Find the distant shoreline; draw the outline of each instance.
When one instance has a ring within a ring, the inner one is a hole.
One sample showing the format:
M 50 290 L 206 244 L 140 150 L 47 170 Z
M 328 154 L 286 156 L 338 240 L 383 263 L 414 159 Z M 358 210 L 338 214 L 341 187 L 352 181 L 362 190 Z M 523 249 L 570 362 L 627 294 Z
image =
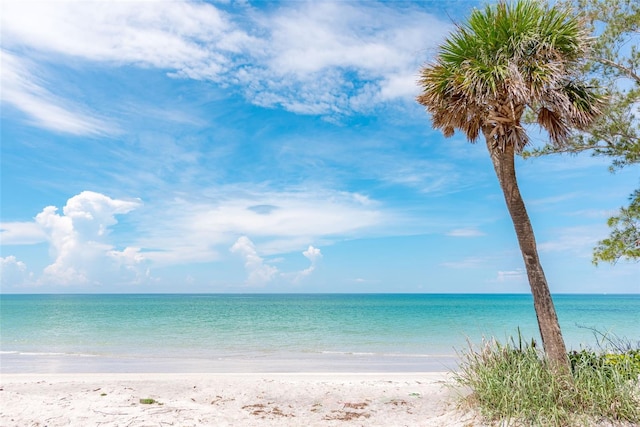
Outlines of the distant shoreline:
M 46 292 L 4 292 L 0 290 L 0 298 L 4 295 L 27 296 L 33 295 L 50 296 L 62 295 L 74 296 L 115 296 L 119 295 L 128 296 L 144 295 L 155 296 L 178 296 L 182 295 L 189 296 L 196 296 L 200 295 L 207 296 L 267 296 L 271 295 L 276 296 L 296 295 L 303 296 L 328 296 L 332 295 L 343 296 L 376 296 L 403 295 L 448 296 L 531 296 L 530 292 L 520 292 L 516 293 L 510 292 L 476 292 L 472 293 L 466 292 L 447 293 L 437 292 L 346 292 L 331 292 L 327 293 L 319 292 L 142 292 L 88 292 L 84 293 L 72 292 L 58 292 L 54 293 Z M 552 297 L 559 296 L 570 296 L 574 297 L 585 296 L 610 296 L 614 297 L 627 296 L 640 297 L 640 291 L 633 293 L 552 293 Z
M 442 372 L 454 371 L 458 364 L 458 357 L 454 355 L 413 356 L 409 355 L 351 355 L 329 354 L 283 354 L 276 356 L 246 357 L 227 357 L 212 359 L 197 358 L 151 357 L 111 356 L 83 354 L 38 354 L 2 351 L 0 355 L 0 374 L 66 374 L 89 373 L 100 374 L 147 373 L 162 372 L 171 374 L 204 372 L 214 374 L 241 373 L 248 374 L 271 373 L 309 373 L 320 374 L 332 372 L 369 374 L 374 373 Z

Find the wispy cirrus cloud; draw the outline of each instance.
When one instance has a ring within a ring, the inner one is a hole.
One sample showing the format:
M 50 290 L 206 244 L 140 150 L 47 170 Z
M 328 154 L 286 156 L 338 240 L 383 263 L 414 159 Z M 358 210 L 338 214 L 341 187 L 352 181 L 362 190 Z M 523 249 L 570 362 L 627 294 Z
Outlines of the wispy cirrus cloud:
M 392 213 L 387 211 L 376 202 L 360 194 L 318 189 L 314 191 L 303 189 L 276 190 L 255 186 L 227 185 L 205 192 L 204 197 L 189 197 L 185 195 L 161 202 L 158 206 L 149 201 L 147 213 L 143 213 L 139 231 L 142 237 L 138 240 L 139 246 L 147 248 L 145 255 L 156 262 L 170 264 L 187 261 L 211 261 L 219 258 L 221 248 L 228 248 L 242 236 L 246 236 L 265 255 L 289 253 L 319 242 L 327 242 L 371 233 L 394 221 Z
M 470 227 L 465 228 L 459 228 L 451 230 L 445 234 L 448 236 L 455 237 L 479 237 L 487 235 L 480 230 L 476 228 Z
M 254 83 L 246 88 L 247 96 L 259 105 L 280 106 L 290 111 L 307 114 L 349 113 L 353 111 L 367 111 L 385 101 L 401 99 L 412 99 L 418 92 L 416 71 L 426 58 L 425 49 L 435 46 L 450 27 L 445 23 L 416 7 L 399 10 L 380 3 L 310 2 L 287 3 L 287 6 L 274 11 L 256 15 L 256 20 L 265 33 L 261 50 L 249 53 L 257 62 L 243 69 L 238 79 Z
M 511 282 L 524 283 L 526 279 L 526 272 L 522 269 L 517 269 L 513 270 L 499 270 L 494 281 L 500 283 L 509 283 Z
M 427 56 L 425 50 L 436 45 L 451 26 L 441 21 L 414 4 L 399 9 L 380 2 L 286 2 L 274 7 L 258 7 L 227 5 L 224 10 L 211 4 L 198 2 L 103 2 L 98 4 L 90 2 L 60 1 L 39 3 L 35 9 L 30 2 L 10 2 L 3 6 L 2 31 L 3 43 L 26 54 L 25 46 L 39 51 L 49 61 L 62 62 L 65 55 L 89 61 L 106 63 L 114 67 L 129 65 L 162 69 L 172 77 L 212 81 L 239 91 L 251 102 L 260 106 L 281 108 L 300 114 L 341 115 L 370 110 L 383 103 L 401 99 L 410 100 L 417 94 L 416 71 Z M 15 98 L 28 89 L 17 85 Z
M 128 64 L 165 69 L 185 77 L 214 79 L 228 69 L 230 58 L 224 53 L 241 51 L 244 44 L 250 42 L 250 37 L 244 32 L 235 29 L 228 16 L 208 3 L 192 2 L 104 2 L 98 3 L 61 0 L 54 2 L 39 2 L 36 8 L 31 1 L 3 3 L 3 32 L 9 44 L 23 44 L 42 51 L 86 59 L 90 61 L 107 62 L 115 66 Z
M 605 237 L 608 233 L 604 224 L 598 224 L 594 226 L 579 226 L 559 228 L 555 230 L 553 238 L 545 240 L 538 244 L 538 248 L 540 252 L 559 252 L 570 253 L 584 258 L 591 257 L 592 251 L 597 241 Z
M 476 256 L 468 257 L 463 259 L 454 261 L 449 261 L 441 263 L 440 265 L 447 268 L 456 269 L 473 269 L 482 267 L 488 263 L 489 261 L 493 261 L 493 259 L 488 257 Z
M 55 86 L 55 83 L 48 82 L 36 75 L 38 67 L 30 61 L 26 61 L 0 48 L 0 60 L 2 67 L 0 84 L 2 88 L 2 102 L 11 105 L 28 116 L 30 121 L 37 126 L 55 131 L 77 135 L 101 135 L 118 133 L 118 126 L 92 112 L 90 108 L 56 95 L 49 90 L 46 86 Z

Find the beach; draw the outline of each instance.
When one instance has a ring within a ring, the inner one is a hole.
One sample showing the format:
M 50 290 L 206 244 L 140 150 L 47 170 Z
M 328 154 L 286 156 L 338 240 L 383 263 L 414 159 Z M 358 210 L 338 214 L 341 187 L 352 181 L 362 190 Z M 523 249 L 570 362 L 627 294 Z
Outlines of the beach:
M 0 298 L 2 337 L 0 344 L 0 426 L 353 426 L 483 426 L 480 416 L 457 408 L 464 390 L 454 388 L 451 372 L 457 370 L 460 354 L 469 340 L 479 345 L 482 336 L 504 337 L 520 330 L 525 337 L 535 337 L 536 327 L 530 296 L 522 295 L 387 295 L 4 295 Z M 592 331 L 575 325 L 596 325 L 621 336 L 636 337 L 640 299 L 636 296 L 562 296 L 557 303 L 564 334 L 573 350 L 594 342 Z M 153 399 L 153 403 L 141 403 L 141 399 Z
M 423 373 L 278 373 L 202 374 L 194 373 L 44 374 L 2 374 L 0 381 L 0 426 L 11 426 L 260 426 L 476 426 L 483 425 L 472 414 L 456 409 L 457 397 L 461 390 L 452 388 L 451 374 L 439 372 Z M 154 403 L 141 403 L 151 398 Z

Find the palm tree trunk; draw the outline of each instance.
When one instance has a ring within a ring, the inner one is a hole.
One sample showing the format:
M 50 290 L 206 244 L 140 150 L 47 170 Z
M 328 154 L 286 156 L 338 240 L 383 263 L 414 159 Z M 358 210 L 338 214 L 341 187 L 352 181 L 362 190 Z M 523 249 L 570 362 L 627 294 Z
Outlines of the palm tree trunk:
M 516 233 L 520 248 L 524 261 L 531 290 L 543 345 L 547 358 L 556 371 L 566 373 L 570 372 L 566 349 L 550 292 L 538 255 L 533 229 L 517 184 L 514 161 L 514 146 L 508 143 L 503 151 L 491 144 L 494 140 L 485 133 L 491 157 Z

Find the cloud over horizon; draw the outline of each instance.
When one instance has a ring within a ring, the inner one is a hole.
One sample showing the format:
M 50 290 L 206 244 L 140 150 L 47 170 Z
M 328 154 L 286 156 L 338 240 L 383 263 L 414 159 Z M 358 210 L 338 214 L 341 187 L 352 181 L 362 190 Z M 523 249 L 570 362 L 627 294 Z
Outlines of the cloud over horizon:
M 33 285 L 40 283 L 67 285 L 98 286 L 111 280 L 133 284 L 149 281 L 152 269 L 183 262 L 210 262 L 220 259 L 219 250 L 232 243 L 231 252 L 242 257 L 249 276 L 247 283 L 253 285 L 264 285 L 276 277 L 287 277 L 294 282 L 310 275 L 317 267 L 322 256 L 321 251 L 308 242 L 346 236 L 381 225 L 384 216 L 375 209 L 375 203 L 363 196 L 343 193 L 310 196 L 299 193 L 257 193 L 235 194 L 233 199 L 207 204 L 173 200 L 170 208 L 162 208 L 136 200 L 120 200 L 92 191 L 84 191 L 68 199 L 60 214 L 58 207 L 48 206 L 36 215 L 33 222 L 13 222 L 0 224 L 3 245 L 30 245 L 47 241 L 52 262 L 39 274 L 33 272 L 30 277 Z M 260 238 L 261 252 L 272 255 L 290 253 L 306 243 L 309 247 L 301 253 L 311 263 L 306 269 L 292 273 L 282 273 L 275 267 L 265 262 L 252 240 L 245 233 Z M 132 244 L 120 245 L 117 237 L 111 237 L 112 231 L 118 227 L 117 217 L 130 214 L 135 211 L 140 220 L 136 223 L 135 238 Z M 6 285 L 10 278 L 26 277 L 27 265 L 11 255 L 4 259 L 3 269 L 13 272 L 2 279 Z M 314 224 L 313 230 L 308 227 L 310 222 Z
M 293 283 L 297 283 L 304 278 L 312 274 L 317 267 L 319 261 L 322 257 L 320 249 L 310 246 L 301 254 L 310 261 L 310 265 L 306 269 L 296 272 L 282 272 L 276 267 L 267 263 L 258 253 L 254 244 L 247 236 L 241 236 L 230 249 L 231 252 L 241 257 L 244 261 L 245 270 L 247 274 L 246 284 L 250 286 L 261 287 L 278 278 L 285 278 Z
M 35 217 L 35 221 L 46 232 L 50 247 L 50 252 L 55 261 L 44 269 L 42 281 L 60 284 L 96 284 L 104 281 L 105 272 L 126 272 L 135 276 L 133 280 L 139 280 L 137 268 L 145 260 L 135 248 L 126 248 L 119 252 L 106 238 L 109 233 L 109 228 L 117 224 L 116 215 L 126 214 L 142 205 L 139 201 L 128 201 L 112 199 L 99 193 L 85 191 L 69 199 L 63 209 L 63 215 L 58 214 L 56 206 L 48 206 Z

